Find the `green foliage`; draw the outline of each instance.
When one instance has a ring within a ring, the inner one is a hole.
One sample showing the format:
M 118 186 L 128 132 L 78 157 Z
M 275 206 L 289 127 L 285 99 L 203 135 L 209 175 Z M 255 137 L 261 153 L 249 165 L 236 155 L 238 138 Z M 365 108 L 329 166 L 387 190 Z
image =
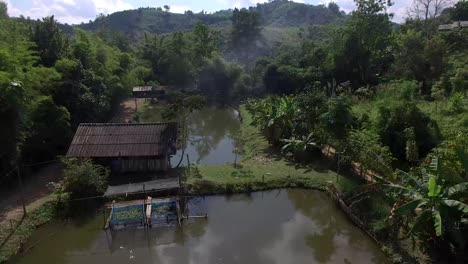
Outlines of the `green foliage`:
M 453 236 L 453 234 L 463 232 L 462 222 L 468 213 L 468 206 L 463 201 L 464 197 L 468 194 L 468 183 L 455 184 L 445 181 L 445 176 L 439 166 L 433 166 L 431 172 L 423 170 L 421 175 L 413 175 L 405 173 L 401 173 L 401 177 L 402 185 L 392 184 L 385 184 L 382 188 L 397 197 L 397 201 L 405 201 L 395 209 L 394 213 L 407 216 L 411 221 L 408 235 L 417 237 L 425 242 L 431 240 L 434 236 L 438 237 L 442 237 L 455 248 L 463 249 L 465 241 L 459 240 L 460 236 Z M 433 159 L 433 164 L 438 164 L 437 160 Z
M 40 57 L 41 64 L 47 67 L 50 67 L 54 65 L 56 61 L 66 54 L 68 51 L 68 40 L 66 36 L 62 33 L 58 26 L 58 23 L 55 21 L 54 16 L 50 16 L 43 19 L 41 23 L 37 23 L 31 35 L 31 39 L 36 45 L 36 49 Z
M 301 161 L 307 158 L 308 153 L 310 150 L 318 148 L 316 137 L 313 132 L 309 134 L 309 135 L 298 138 L 293 137 L 289 139 L 283 139 L 284 146 L 282 147 L 282 151 L 286 153 L 292 153 L 294 157 L 297 161 Z
M 270 143 L 275 144 L 279 144 L 281 139 L 290 138 L 293 134 L 294 126 L 294 119 L 295 115 L 298 111 L 295 98 L 291 97 L 267 97 L 266 99 L 255 101 L 250 101 L 247 107 L 248 111 L 253 115 L 253 125 L 259 126 Z
M 104 24 L 108 32 L 121 32 L 125 35 L 135 39 L 141 38 L 145 32 L 161 35 L 161 34 L 193 30 L 199 22 L 212 27 L 226 26 L 230 24 L 233 13 L 233 10 L 223 10 L 212 13 L 208 13 L 203 11 L 196 13 L 187 10 L 184 14 L 166 12 L 160 7 L 156 8 L 140 8 L 136 10 L 128 10 L 101 17 L 92 22 L 80 25 L 79 27 L 88 31 L 99 32 Z M 345 16 L 342 12 L 337 11 L 337 6 L 329 8 L 322 5 L 317 6 L 289 1 L 276 0 L 263 3 L 249 8 L 258 13 L 261 20 L 264 24 L 276 27 L 305 26 L 312 24 L 326 24 L 334 22 Z
M 467 21 L 468 19 L 468 1 L 464 0 L 461 0 L 456 3 L 454 7 L 451 11 L 450 15 L 452 20 L 465 21 Z
M 389 175 L 392 171 L 391 163 L 393 159 L 392 155 L 388 147 L 381 144 L 379 135 L 372 131 L 365 129 L 361 130 L 354 130 L 350 131 L 349 136 L 349 150 L 352 160 L 360 163 L 362 171 L 368 169 L 378 173 L 385 175 Z
M 226 105 L 235 98 L 244 97 L 247 94 L 240 94 L 241 90 L 234 90 L 238 87 L 241 76 L 243 76 L 243 68 L 238 64 L 226 61 L 218 56 L 210 60 L 205 60 L 205 65 L 200 70 L 198 79 L 199 83 L 198 87 L 203 94 L 212 102 L 218 103 L 222 105 Z M 242 88 L 247 91 L 246 87 Z M 244 85 L 248 85 L 247 83 L 243 83 Z
M 441 136 L 437 124 L 429 116 L 425 114 L 411 101 L 407 102 L 404 101 L 380 106 L 376 123 L 377 130 L 382 140 L 383 144 L 389 147 L 394 157 L 401 161 L 405 160 L 412 161 L 416 158 L 415 151 L 417 150 L 418 155 L 423 157 L 428 154 L 430 150 L 438 144 Z M 405 135 L 405 130 L 408 131 L 407 129 L 411 129 L 411 135 Z M 406 159 L 411 157 L 411 160 Z
M 19 158 L 32 163 L 52 159 L 65 152 L 71 135 L 71 129 L 82 122 L 93 122 L 105 120 L 112 107 L 128 94 L 131 86 L 141 83 L 141 75 L 137 74 L 138 67 L 133 67 L 135 63 L 132 55 L 106 45 L 103 40 L 82 30 L 76 30 L 71 38 L 63 33 L 59 24 L 52 16 L 37 21 L 16 19 L 5 17 L 0 18 L 2 25 L 0 32 L 0 110 L 0 116 L 4 124 L 0 130 L 2 141 L 0 173 Z
M 348 130 L 351 129 L 355 121 L 351 111 L 351 102 L 349 98 L 344 96 L 340 96 L 332 98 L 328 101 L 328 107 L 327 111 L 322 114 L 321 117 L 322 126 L 327 134 L 331 137 L 332 141 L 337 143 L 345 141 L 348 134 Z
M 51 97 L 44 96 L 37 99 L 32 106 L 30 121 L 30 132 L 23 151 L 23 156 L 34 161 L 43 160 L 49 160 L 55 157 L 57 152 L 63 152 L 67 149 L 69 140 L 71 135 L 70 122 L 70 115 L 68 111 L 65 107 L 58 107 L 53 101 Z
M 240 10 L 236 8 L 233 10 L 232 21 L 232 27 L 231 40 L 233 47 L 237 49 L 243 47 L 250 46 L 255 40 L 259 38 L 261 29 L 260 26 L 260 18 L 257 12 L 248 10 L 244 8 Z
M 468 92 L 468 66 L 464 65 L 466 66 L 458 68 L 455 71 L 455 75 L 452 77 L 450 79 L 451 84 L 454 92 Z
M 110 174 L 108 169 L 100 165 L 95 164 L 89 160 L 84 160 L 80 161 L 76 159 L 64 159 L 63 162 L 65 166 L 64 173 L 64 179 L 63 183 L 65 191 L 70 193 L 72 198 L 77 198 L 86 197 L 103 194 L 107 187 L 107 183 L 109 175 Z
M 465 106 L 465 95 L 462 93 L 454 93 L 450 98 L 450 110 L 455 113 L 459 113 L 464 111 Z
M 417 32 L 409 29 L 406 33 L 400 34 L 397 41 L 398 47 L 398 52 L 396 57 L 395 70 L 398 76 L 414 79 L 422 83 L 421 93 L 428 94 L 433 81 L 438 79 L 444 71 L 447 57 L 447 48 L 444 40 L 438 36 L 436 36 L 428 40 L 424 37 L 422 32 Z
M 219 37 L 218 32 L 213 31 L 208 28 L 204 23 L 198 22 L 193 31 L 193 40 L 194 38 L 193 47 L 193 51 L 200 61 L 198 64 L 199 66 L 202 62 L 201 59 L 211 57 L 212 53 L 218 50 L 219 44 Z
M 356 85 L 375 84 L 380 76 L 384 74 L 389 65 L 392 60 L 391 45 L 392 47 L 392 30 L 389 15 L 386 11 L 386 7 L 387 1 L 374 0 L 368 1 L 356 0 L 357 10 L 353 11 L 350 18 L 345 27 L 337 32 L 334 38 L 333 51 L 333 58 L 335 66 L 335 77 L 340 81 L 350 81 Z

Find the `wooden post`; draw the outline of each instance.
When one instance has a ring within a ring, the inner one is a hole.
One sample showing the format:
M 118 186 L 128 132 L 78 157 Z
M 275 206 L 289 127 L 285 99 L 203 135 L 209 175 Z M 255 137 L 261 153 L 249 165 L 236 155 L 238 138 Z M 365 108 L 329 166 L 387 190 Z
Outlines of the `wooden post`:
M 340 161 L 340 156 L 341 152 L 336 152 L 337 156 L 337 169 L 336 178 L 336 182 L 340 181 L 339 180 L 339 174 L 340 164 L 341 166 Z
M 20 172 L 19 165 L 17 165 L 17 174 L 20 187 L 20 193 L 21 199 L 23 210 L 24 215 L 25 217 L 27 213 L 26 208 L 24 196 L 24 192 L 21 177 Z
M 237 164 L 237 148 L 235 148 L 234 152 L 235 150 L 235 155 L 234 166 L 238 165 Z
M 190 169 L 190 163 L 189 154 L 186 154 L 188 165 L 187 165 Z

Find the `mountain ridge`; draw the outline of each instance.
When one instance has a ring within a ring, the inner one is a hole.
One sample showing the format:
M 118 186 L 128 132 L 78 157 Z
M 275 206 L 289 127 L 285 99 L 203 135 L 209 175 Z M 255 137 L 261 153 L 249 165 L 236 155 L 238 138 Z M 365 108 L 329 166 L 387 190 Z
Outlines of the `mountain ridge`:
M 190 31 L 199 22 L 212 26 L 224 27 L 231 24 L 232 9 L 219 11 L 212 13 L 187 11 L 183 14 L 173 13 L 165 11 L 161 8 L 152 8 L 149 7 L 136 9 L 121 11 L 104 16 L 104 14 L 98 17 L 93 21 L 88 23 L 84 23 L 74 26 L 89 31 L 97 31 L 103 29 L 115 32 L 120 32 L 134 39 L 142 37 L 145 32 L 155 34 L 163 34 L 181 31 Z M 327 6 L 321 5 L 313 5 L 283 0 L 275 0 L 247 8 L 256 12 L 261 16 L 262 26 L 283 27 L 299 27 L 309 25 L 321 25 L 333 23 L 338 20 L 342 19 L 347 16 L 343 11 L 339 11 L 339 8 L 335 3 Z M 66 31 L 68 31 L 67 25 L 64 25 Z

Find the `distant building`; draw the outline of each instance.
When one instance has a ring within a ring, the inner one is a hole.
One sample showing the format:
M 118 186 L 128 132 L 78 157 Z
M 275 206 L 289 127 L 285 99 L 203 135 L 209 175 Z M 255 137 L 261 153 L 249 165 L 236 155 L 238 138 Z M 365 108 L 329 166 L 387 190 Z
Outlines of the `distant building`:
M 456 29 L 463 29 L 468 28 L 468 21 L 457 21 L 450 24 L 445 24 L 439 25 L 438 30 L 441 31 L 448 31 Z
M 165 98 L 166 92 L 166 87 L 162 86 L 155 87 L 151 86 L 141 86 L 137 87 L 132 88 L 132 96 L 135 98 L 153 98 L 158 99 L 160 100 Z

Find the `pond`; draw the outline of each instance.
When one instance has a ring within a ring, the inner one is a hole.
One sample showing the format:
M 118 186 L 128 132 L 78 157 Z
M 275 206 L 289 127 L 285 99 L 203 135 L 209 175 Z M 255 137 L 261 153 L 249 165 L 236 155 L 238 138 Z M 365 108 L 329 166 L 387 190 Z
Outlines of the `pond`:
M 185 150 L 182 165 L 187 165 L 187 155 L 188 153 L 190 162 L 203 165 L 220 165 L 228 163 L 234 163 L 236 158 L 241 159 L 240 155 L 236 155 L 234 150 L 237 147 L 235 137 L 240 129 L 240 122 L 238 112 L 231 108 L 206 107 L 191 114 L 187 121 L 189 132 L 187 146 Z M 142 117 L 144 122 L 156 122 L 161 121 L 158 108 L 148 109 Z M 171 159 L 171 163 L 174 167 L 179 163 L 183 151 L 179 150 L 175 156 Z
M 128 229 L 117 231 L 102 231 L 103 215 L 99 214 L 80 223 L 71 222 L 50 224 L 40 228 L 26 248 L 36 245 L 12 262 L 17 263 L 114 263 L 165 263 L 169 264 L 196 263 L 208 264 L 213 263 L 299 263 L 388 263 L 376 244 L 363 232 L 352 224 L 346 217 L 324 193 L 312 190 L 284 189 L 246 194 L 192 198 L 188 204 L 191 215 L 209 214 L 207 219 L 192 219 L 179 227 L 155 227 L 151 229 Z

